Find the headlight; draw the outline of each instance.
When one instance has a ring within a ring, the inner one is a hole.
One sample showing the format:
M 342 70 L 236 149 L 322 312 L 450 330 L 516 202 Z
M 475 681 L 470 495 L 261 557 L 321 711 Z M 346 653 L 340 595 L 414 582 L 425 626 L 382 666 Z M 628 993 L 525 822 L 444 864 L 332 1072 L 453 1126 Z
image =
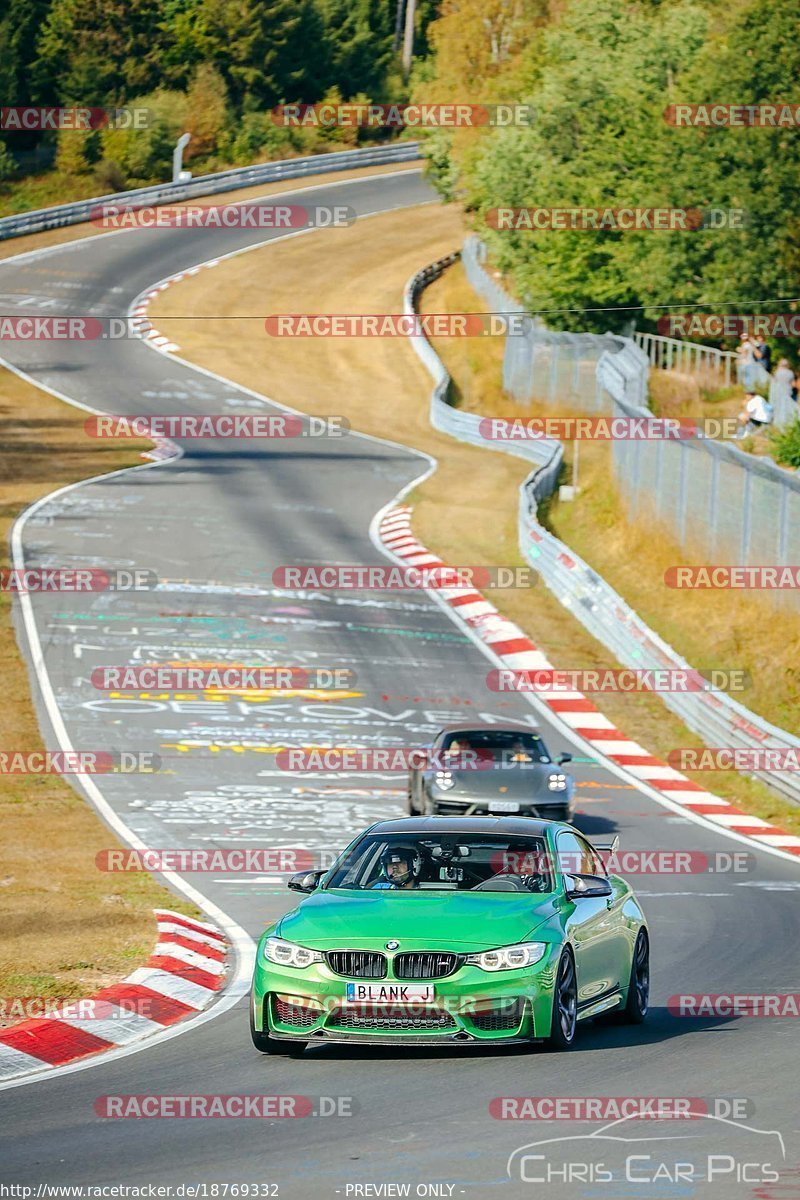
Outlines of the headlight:
M 263 950 L 264 956 L 268 961 L 278 964 L 302 969 L 314 963 L 319 963 L 323 961 L 323 956 L 320 952 L 300 946 L 277 937 L 269 937 L 264 944 Z
M 480 953 L 468 955 L 466 959 L 467 964 L 477 966 L 486 971 L 497 971 L 522 968 L 535 964 L 543 958 L 548 949 L 548 943 L 531 942 L 495 949 Z
M 434 779 L 435 785 L 442 790 L 449 790 L 454 786 L 455 781 L 450 771 L 445 770 L 441 770 L 436 772 Z
M 562 773 L 549 774 L 548 781 L 548 789 L 555 791 L 565 790 L 567 785 L 567 776 Z

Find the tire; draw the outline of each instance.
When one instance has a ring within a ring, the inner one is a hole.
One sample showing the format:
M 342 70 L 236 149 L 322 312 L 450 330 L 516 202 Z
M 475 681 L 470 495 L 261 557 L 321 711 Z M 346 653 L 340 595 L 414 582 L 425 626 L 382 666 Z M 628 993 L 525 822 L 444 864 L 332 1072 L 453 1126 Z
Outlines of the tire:
M 574 958 L 570 950 L 565 948 L 559 961 L 554 988 L 551 1027 L 548 1042 L 551 1048 L 558 1051 L 570 1050 L 575 1043 L 577 1024 L 577 978 Z
M 626 1023 L 641 1024 L 645 1021 L 649 1007 L 649 939 L 646 931 L 642 928 L 638 932 L 633 954 L 626 1003 L 621 1013 Z
M 250 1014 L 250 1032 L 252 1041 L 256 1050 L 263 1054 L 296 1057 L 304 1052 L 307 1042 L 295 1042 L 272 1038 L 269 1034 L 255 1029 L 251 1005 Z

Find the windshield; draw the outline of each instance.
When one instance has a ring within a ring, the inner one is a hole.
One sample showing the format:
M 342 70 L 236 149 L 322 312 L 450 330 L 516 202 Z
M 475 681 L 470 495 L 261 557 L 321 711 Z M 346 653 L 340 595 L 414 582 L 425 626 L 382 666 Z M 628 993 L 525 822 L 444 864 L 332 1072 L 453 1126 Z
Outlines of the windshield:
M 415 834 L 399 834 L 392 836 L 367 835 L 340 858 L 334 866 L 324 887 L 356 890 L 412 890 L 524 892 L 547 894 L 554 890 L 553 869 L 544 838 L 470 833 Z
M 456 731 L 444 735 L 441 742 L 440 751 L 442 759 L 446 762 L 447 756 L 470 751 L 478 751 L 481 758 L 491 757 L 495 762 L 515 763 L 546 763 L 551 761 L 545 745 L 541 738 L 534 733 L 494 730 L 478 730 L 474 731 Z

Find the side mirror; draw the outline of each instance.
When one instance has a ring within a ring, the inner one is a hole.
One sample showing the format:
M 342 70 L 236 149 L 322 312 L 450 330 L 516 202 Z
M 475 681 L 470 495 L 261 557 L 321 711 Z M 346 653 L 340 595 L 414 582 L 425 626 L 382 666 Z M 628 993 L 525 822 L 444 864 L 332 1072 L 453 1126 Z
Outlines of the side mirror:
M 301 871 L 291 876 L 287 882 L 287 887 L 291 890 L 306 894 L 312 893 L 318 886 L 321 878 L 327 873 L 326 870 L 316 870 L 312 871 Z
M 612 886 L 607 879 L 599 876 L 579 874 L 571 874 L 566 877 L 569 882 L 566 891 L 567 898 L 575 900 L 586 897 L 606 897 L 613 894 Z
M 560 754 L 557 760 L 558 765 L 562 765 L 573 760 L 573 757 L 571 753 L 567 752 Z

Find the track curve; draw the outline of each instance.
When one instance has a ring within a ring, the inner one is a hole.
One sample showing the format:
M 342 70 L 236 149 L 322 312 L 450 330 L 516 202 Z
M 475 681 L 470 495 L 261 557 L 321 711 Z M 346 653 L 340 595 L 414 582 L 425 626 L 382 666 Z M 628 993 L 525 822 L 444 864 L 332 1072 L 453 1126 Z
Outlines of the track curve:
M 347 438 L 276 443 L 184 442 L 181 460 L 153 469 L 90 482 L 41 505 L 23 531 L 26 562 L 149 568 L 163 581 L 159 591 L 33 598 L 44 661 L 65 726 L 76 747 L 154 749 L 175 765 L 173 776 L 107 778 L 103 795 L 127 827 L 148 846 L 295 846 L 327 851 L 371 820 L 400 811 L 402 783 L 389 778 L 343 781 L 344 793 L 278 775 L 263 746 L 294 737 L 389 744 L 418 742 L 438 724 L 468 711 L 492 718 L 532 718 L 523 697 L 486 697 L 486 659 L 425 594 L 286 596 L 270 585 L 273 567 L 297 561 L 383 562 L 368 533 L 375 514 L 428 467 L 421 455 L 356 434 Z M 515 1148 L 538 1138 L 588 1131 L 565 1121 L 547 1129 L 492 1119 L 488 1104 L 496 1096 L 736 1096 L 749 1098 L 750 1125 L 784 1132 L 788 1159 L 796 1162 L 797 1142 L 785 1112 L 796 1075 L 792 1021 L 681 1022 L 664 1009 L 673 992 L 785 992 L 795 989 L 799 875 L 794 865 L 755 851 L 750 875 L 642 877 L 638 889 L 653 929 L 653 1016 L 644 1030 L 587 1026 L 574 1053 L 403 1052 L 318 1046 L 298 1060 L 261 1060 L 248 1045 L 245 1004 L 157 1046 L 0 1094 L 2 1173 L 10 1183 L 78 1183 L 276 1182 L 281 1197 L 356 1195 L 348 1186 L 410 1182 L 453 1186 L 451 1194 L 531 1196 L 536 1189 L 506 1165 Z M 150 230 L 103 237 L 0 264 L 0 289 L 9 312 L 16 297 L 35 297 L 23 311 L 118 315 L 155 280 L 265 239 L 264 231 Z M 249 412 L 270 404 L 135 341 L 16 344 L 5 355 L 35 382 L 94 408 L 119 414 Z M 150 658 L 224 659 L 351 667 L 362 695 L 338 702 L 104 698 L 89 683 L 92 668 Z M 724 835 L 689 823 L 597 765 L 577 765 L 579 825 L 590 834 L 618 831 L 626 848 L 721 851 L 735 847 Z M 103 1120 L 93 1110 L 97 1097 L 111 1093 L 211 1093 L 353 1096 L 357 1115 L 295 1120 Z M 194 876 L 191 884 L 252 935 L 293 903 L 276 879 Z M 314 186 L 315 202 L 352 204 L 359 215 L 428 202 L 434 197 L 415 171 Z M 568 748 L 568 736 L 539 722 L 553 750 Z M 725 1180 L 727 1196 L 753 1196 L 752 1183 Z M 47 712 L 39 706 L 48 744 L 56 745 Z M 580 1182 L 559 1195 L 589 1195 Z

